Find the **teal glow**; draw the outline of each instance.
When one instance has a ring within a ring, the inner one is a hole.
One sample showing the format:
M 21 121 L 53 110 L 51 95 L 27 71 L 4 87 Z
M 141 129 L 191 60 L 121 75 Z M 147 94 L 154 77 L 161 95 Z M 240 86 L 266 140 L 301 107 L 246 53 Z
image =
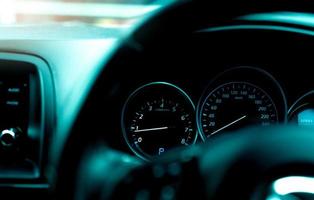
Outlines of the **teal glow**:
M 53 37 L 48 39 L 48 41 L 45 40 L 45 46 L 40 46 L 33 42 L 27 42 L 24 46 L 24 51 L 28 52 L 33 52 L 34 47 L 42 57 L 49 58 L 47 61 L 52 67 L 54 69 L 53 74 L 57 74 L 55 82 L 56 94 L 57 120 L 58 118 L 57 125 L 55 132 L 57 133 L 53 139 L 51 147 L 52 163 L 58 163 L 63 149 L 65 145 L 74 122 L 80 111 L 91 89 L 97 78 L 106 65 L 120 46 L 124 39 L 137 29 L 140 25 L 144 23 L 157 13 L 158 13 L 159 8 L 146 14 L 130 27 L 122 34 L 117 37 L 106 37 L 98 39 L 84 39 L 64 41 L 65 40 Z M 9 42 L 5 47 L 7 49 L 15 49 L 17 44 L 13 42 Z M 81 59 L 68 59 L 74 56 Z
M 168 167 L 168 173 L 173 176 L 179 176 L 177 175 L 181 174 L 182 168 L 181 170 L 181 166 L 180 164 L 175 162 L 176 163 L 171 163 Z
M 314 109 L 308 109 L 306 110 L 305 110 L 298 114 L 298 125 L 313 126 L 314 124 Z
M 152 169 L 153 171 L 154 177 L 156 178 L 160 178 L 164 176 L 165 172 L 164 167 L 160 165 L 154 165 Z
M 279 197 L 275 196 L 271 196 L 266 199 L 267 200 L 283 200 Z
M 57 119 L 57 125 L 55 130 L 56 134 L 53 139 L 50 152 L 51 152 L 53 162 L 57 163 L 61 155 L 61 153 L 66 142 L 73 124 L 83 105 L 96 79 L 99 75 L 105 64 L 110 58 L 120 43 L 117 39 L 109 38 L 108 39 L 98 40 L 93 40 L 71 41 L 67 42 L 61 41 L 56 41 L 46 42 L 49 44 L 55 44 L 50 46 L 49 45 L 42 47 L 43 56 L 51 59 L 47 61 L 54 67 L 53 73 L 57 74 L 55 78 Z M 60 46 L 59 45 L 67 44 L 63 48 L 56 51 L 54 45 Z M 73 58 L 73 54 L 81 59 L 66 59 L 69 58 Z M 81 44 L 84 48 L 78 48 Z
M 286 195 L 294 193 L 307 193 L 314 194 L 314 178 L 309 177 L 297 176 L 289 176 L 291 177 L 287 177 L 276 180 L 273 185 L 273 189 L 276 194 L 281 195 Z
M 216 32 L 220 31 L 239 30 L 248 30 L 252 29 L 259 30 L 269 30 L 278 31 L 289 32 L 307 35 L 312 36 L 314 36 L 314 31 L 306 30 L 299 28 L 294 28 L 281 26 L 273 25 L 232 25 L 228 26 L 225 26 L 210 28 L 204 30 L 198 31 L 201 32 Z
M 310 91 L 303 95 L 296 101 L 295 102 L 290 108 L 288 111 L 288 113 L 291 113 L 299 108 L 308 104 L 308 103 L 303 104 L 299 105 L 302 100 L 308 97 L 309 96 L 310 96 L 314 95 L 314 91 L 312 91 L 314 90 Z
M 150 192 L 147 190 L 142 190 L 138 192 L 135 199 L 138 200 L 149 200 L 150 198 Z
M 161 193 L 161 199 L 164 200 L 171 200 L 175 199 L 175 194 L 176 192 L 174 188 L 170 186 L 165 186 L 167 187 L 162 188 Z
M 314 14 L 307 13 L 291 12 L 276 12 L 272 13 L 261 13 L 248 15 L 238 18 L 241 20 L 255 21 L 259 21 L 274 22 L 291 24 L 298 25 L 306 26 L 310 27 L 314 27 Z
M 84 155 L 78 173 L 76 198 L 74 199 L 81 200 L 86 199 L 86 195 L 87 195 L 97 187 L 103 184 L 103 194 L 104 199 L 108 199 L 108 195 L 110 195 L 114 189 L 117 183 L 127 176 L 130 171 L 135 168 L 142 165 L 142 161 L 138 159 L 117 151 L 112 150 L 108 148 L 103 145 L 99 146 L 94 144 L 93 148 Z
M 1 187 L 19 188 L 26 189 L 49 189 L 50 187 L 50 185 L 49 184 L 41 183 L 28 184 L 20 183 L 22 184 L 17 183 L 11 184 L 5 183 L 1 183 L 0 186 Z

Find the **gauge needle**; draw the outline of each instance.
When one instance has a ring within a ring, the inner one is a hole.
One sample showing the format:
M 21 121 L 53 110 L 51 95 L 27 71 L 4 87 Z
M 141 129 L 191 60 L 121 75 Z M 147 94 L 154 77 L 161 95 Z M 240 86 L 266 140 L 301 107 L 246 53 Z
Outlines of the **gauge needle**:
M 211 136 L 225 129 L 238 122 L 242 120 L 248 116 L 245 115 L 228 124 L 224 126 L 210 134 L 210 136 Z
M 143 132 L 156 131 L 161 130 L 165 130 L 169 128 L 167 127 L 159 127 L 157 128 L 143 129 L 133 131 L 136 133 Z

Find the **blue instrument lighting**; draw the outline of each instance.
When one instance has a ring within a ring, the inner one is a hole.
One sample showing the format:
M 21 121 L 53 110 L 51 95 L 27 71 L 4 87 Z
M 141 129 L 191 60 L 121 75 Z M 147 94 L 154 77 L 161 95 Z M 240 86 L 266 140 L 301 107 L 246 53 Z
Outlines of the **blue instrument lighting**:
M 314 109 L 307 109 L 299 113 L 297 117 L 298 121 L 298 125 L 313 126 L 314 126 Z

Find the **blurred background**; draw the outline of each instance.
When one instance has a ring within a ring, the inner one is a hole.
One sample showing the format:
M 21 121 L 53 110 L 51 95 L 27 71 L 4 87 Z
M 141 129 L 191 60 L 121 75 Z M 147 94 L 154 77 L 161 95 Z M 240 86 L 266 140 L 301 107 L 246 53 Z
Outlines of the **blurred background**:
M 0 25 L 12 25 L 35 24 L 49 24 L 56 23 L 75 24 L 79 23 L 107 27 L 118 27 L 129 26 L 144 15 L 169 3 L 176 0 L 0 0 Z

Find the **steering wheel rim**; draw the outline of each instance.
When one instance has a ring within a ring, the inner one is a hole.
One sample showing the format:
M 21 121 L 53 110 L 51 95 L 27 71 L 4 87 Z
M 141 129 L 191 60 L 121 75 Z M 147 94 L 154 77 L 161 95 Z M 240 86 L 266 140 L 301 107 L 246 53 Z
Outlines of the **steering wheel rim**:
M 313 145 L 314 139 L 312 128 L 287 125 L 288 126 L 278 126 L 266 128 L 252 128 L 238 131 L 231 134 L 226 134 L 216 138 L 208 143 L 201 151 L 208 152 L 199 156 L 199 164 L 202 177 L 206 180 L 217 180 L 215 181 L 207 181 L 206 187 L 207 194 L 210 199 L 225 199 L 232 196 L 238 199 L 266 199 L 268 190 L 272 183 L 277 179 L 289 176 L 307 176 L 314 177 L 314 158 L 312 155 L 314 151 Z
M 75 185 L 76 176 L 77 174 L 75 170 L 80 163 L 81 156 L 84 152 L 87 145 L 82 142 L 82 130 L 86 130 L 88 126 L 92 132 L 97 132 L 99 127 L 91 127 L 88 118 L 95 113 L 92 112 L 97 110 L 96 105 L 92 105 L 93 99 L 97 98 L 97 96 L 104 88 L 100 85 L 106 85 L 112 76 L 117 72 L 114 68 L 117 66 L 125 65 L 129 60 L 141 58 L 137 54 L 160 45 L 160 41 L 166 43 L 174 38 L 178 39 L 183 38 L 190 33 L 201 29 L 225 24 L 230 22 L 237 17 L 252 13 L 283 11 L 310 11 L 314 6 L 314 2 L 310 2 L 305 0 L 296 1 L 285 0 L 267 1 L 256 1 L 243 0 L 239 1 L 185 1 L 177 3 L 163 10 L 138 27 L 135 31 L 116 52 L 99 77 L 94 86 L 72 130 L 70 137 L 64 150 L 64 154 L 60 162 L 58 174 L 61 177 L 57 183 L 58 194 L 62 194 L 61 198 L 68 199 L 72 199 L 75 188 L 70 189 L 65 186 Z M 71 147 L 80 146 L 79 152 Z M 234 8 L 231 12 L 225 7 Z M 73 151 L 77 155 L 73 159 Z M 136 54 L 135 58 L 131 57 Z

